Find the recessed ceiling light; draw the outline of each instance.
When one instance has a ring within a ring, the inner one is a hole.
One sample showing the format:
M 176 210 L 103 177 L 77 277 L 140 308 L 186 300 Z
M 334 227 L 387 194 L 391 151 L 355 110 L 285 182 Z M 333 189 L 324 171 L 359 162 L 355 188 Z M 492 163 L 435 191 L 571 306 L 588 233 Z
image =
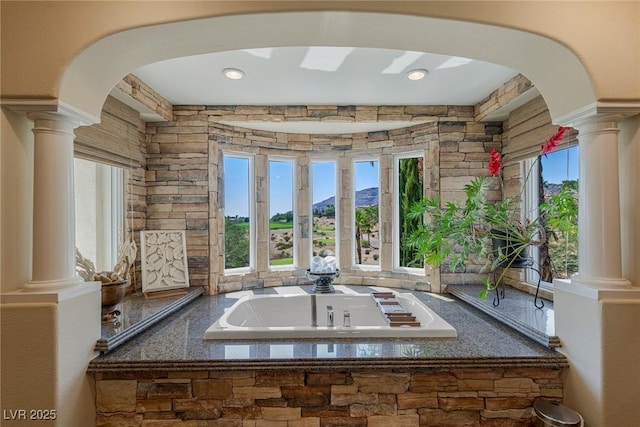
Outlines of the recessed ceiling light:
M 406 73 L 407 78 L 414 81 L 423 79 L 428 73 L 429 72 L 425 69 L 415 69 Z
M 242 70 L 234 68 L 227 68 L 223 70 L 223 74 L 228 78 L 234 80 L 238 80 L 243 78 L 245 74 Z

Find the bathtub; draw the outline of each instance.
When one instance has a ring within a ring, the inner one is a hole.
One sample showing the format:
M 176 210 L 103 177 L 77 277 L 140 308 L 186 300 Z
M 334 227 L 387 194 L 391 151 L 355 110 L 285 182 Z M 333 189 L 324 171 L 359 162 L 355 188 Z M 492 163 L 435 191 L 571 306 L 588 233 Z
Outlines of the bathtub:
M 414 337 L 458 337 L 455 329 L 410 293 L 395 293 L 394 297 L 404 310 L 411 313 L 420 326 L 391 326 L 379 302 L 370 295 L 327 294 L 309 295 L 246 295 L 240 299 L 220 318 L 206 330 L 204 340 L 229 339 L 346 338 L 373 338 L 384 337 L 391 338 Z M 314 298 L 316 310 L 316 326 L 312 326 Z M 330 323 L 331 310 L 333 314 L 333 327 Z

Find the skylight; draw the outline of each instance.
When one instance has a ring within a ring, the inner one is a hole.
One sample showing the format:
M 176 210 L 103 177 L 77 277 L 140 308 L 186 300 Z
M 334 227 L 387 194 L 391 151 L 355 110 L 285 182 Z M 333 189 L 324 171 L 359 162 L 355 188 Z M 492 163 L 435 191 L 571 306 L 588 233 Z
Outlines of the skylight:
M 354 49 L 353 47 L 308 47 L 306 54 L 300 65 L 301 68 L 312 70 L 327 71 L 332 72 L 338 70 L 347 57 Z

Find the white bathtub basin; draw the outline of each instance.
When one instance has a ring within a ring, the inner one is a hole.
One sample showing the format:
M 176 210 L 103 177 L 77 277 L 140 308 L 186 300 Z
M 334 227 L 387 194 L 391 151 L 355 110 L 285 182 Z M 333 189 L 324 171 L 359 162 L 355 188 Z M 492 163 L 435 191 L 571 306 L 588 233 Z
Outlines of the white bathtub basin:
M 405 309 L 414 315 L 421 326 L 389 326 L 387 320 L 370 295 L 348 295 L 344 294 L 314 295 L 247 295 L 238 300 L 225 314 L 206 330 L 204 340 L 221 339 L 305 338 L 340 338 L 409 337 L 458 337 L 455 329 L 410 293 L 397 293 L 397 299 Z M 317 326 L 312 326 L 312 297 L 316 298 Z M 328 325 L 327 306 L 332 306 L 334 314 L 334 326 Z M 344 311 L 350 313 L 350 326 L 344 326 Z

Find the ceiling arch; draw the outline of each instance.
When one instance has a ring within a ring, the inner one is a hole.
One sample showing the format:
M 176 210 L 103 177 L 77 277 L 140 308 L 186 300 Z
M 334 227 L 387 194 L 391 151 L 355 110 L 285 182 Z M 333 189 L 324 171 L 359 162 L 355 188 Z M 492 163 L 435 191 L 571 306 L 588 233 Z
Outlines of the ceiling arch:
M 130 71 L 143 65 L 167 59 L 191 55 L 241 49 L 296 46 L 347 46 L 409 50 L 460 56 L 500 64 L 518 71 L 531 80 L 542 94 L 553 117 L 558 117 L 579 109 L 596 101 L 594 90 L 586 70 L 575 54 L 560 43 L 538 35 L 508 28 L 445 19 L 378 13 L 324 11 L 253 14 L 218 17 L 141 27 L 117 33 L 97 41 L 75 57 L 63 76 L 59 97 L 62 102 L 98 118 L 103 104 L 113 86 Z

